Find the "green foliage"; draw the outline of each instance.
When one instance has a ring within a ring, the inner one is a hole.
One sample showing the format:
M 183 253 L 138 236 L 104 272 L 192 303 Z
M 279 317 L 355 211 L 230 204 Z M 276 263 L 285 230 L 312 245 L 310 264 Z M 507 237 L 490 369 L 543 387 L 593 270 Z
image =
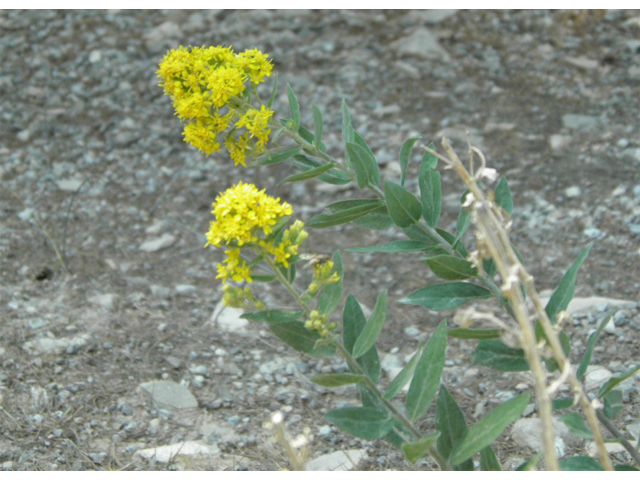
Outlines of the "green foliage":
M 608 419 L 614 420 L 619 417 L 622 411 L 623 407 L 623 396 L 622 391 L 618 390 L 613 390 L 604 396 L 604 404 L 603 413 Z
M 506 211 L 509 215 L 512 213 L 514 205 L 510 189 L 507 182 L 506 178 L 502 177 L 495 189 L 495 202 Z
M 531 396 L 528 392 L 527 394 L 522 394 L 498 406 L 489 414 L 474 425 L 469 428 L 465 437 L 456 446 L 451 453 L 449 460 L 451 464 L 456 465 L 470 458 L 476 453 L 488 446 L 501 434 L 508 425 L 520 416 L 529 402 Z
M 351 183 L 351 179 L 348 174 L 335 168 L 332 168 L 316 178 L 322 181 L 334 185 L 345 185 Z M 321 167 L 324 164 L 315 160 L 302 155 L 295 155 L 293 158 L 293 164 L 298 168 L 304 172 Z
M 395 241 L 384 245 L 364 247 L 359 247 L 347 249 L 349 251 L 367 253 L 375 252 L 378 253 L 394 253 L 420 251 L 431 247 L 432 245 L 424 242 L 409 240 L 410 241 Z
M 260 165 L 266 166 L 281 163 L 291 158 L 296 155 L 300 153 L 301 147 L 297 146 L 295 147 L 283 147 L 276 149 L 271 150 L 264 154 L 257 157 L 256 162 Z
M 269 324 L 270 330 L 285 343 L 296 350 L 313 356 L 320 357 L 332 356 L 336 354 L 336 350 L 334 346 L 330 345 L 324 345 L 316 348 L 316 343 L 323 339 L 317 332 L 306 329 L 303 322 L 295 321 L 289 322 L 275 323 Z
M 373 163 L 369 165 L 370 177 L 369 181 L 371 185 L 379 186 L 380 182 L 380 172 L 378 164 L 375 160 L 375 156 L 369 146 L 363 138 L 354 130 L 353 133 L 354 143 L 358 145 L 364 149 L 367 153 L 368 157 L 373 158 Z
M 316 148 L 319 148 L 323 131 L 323 120 L 322 115 L 320 111 L 316 105 L 312 105 L 312 111 L 314 123 L 314 138 L 313 143 Z
M 270 97 L 267 104 L 267 108 L 271 109 L 277 93 L 278 83 L 278 75 L 276 72 L 274 80 L 274 83 Z
M 335 374 L 328 374 L 318 375 L 311 378 L 312 382 L 325 387 L 332 388 L 341 386 L 345 385 L 354 384 L 360 383 L 365 377 L 362 375 L 342 373 Z
M 382 201 L 378 199 L 355 199 L 349 200 L 336 202 L 325 206 L 325 209 L 333 213 L 338 213 L 342 211 L 347 210 L 354 208 L 367 206 L 377 208 L 383 205 Z
M 600 463 L 596 460 L 590 457 L 586 456 L 574 456 L 576 457 L 563 458 L 559 460 L 560 469 L 564 471 L 603 471 L 604 469 Z
M 328 163 L 317 167 L 310 170 L 289 176 L 277 183 L 278 186 L 284 183 L 289 183 L 293 182 L 302 181 L 320 176 L 329 170 L 333 168 L 331 164 Z
M 640 371 L 640 363 L 617 376 L 613 377 L 603 384 L 600 389 L 597 395 L 597 398 L 602 398 L 606 395 L 618 385 L 625 380 L 633 376 L 636 372 Z
M 252 312 L 248 312 L 241 315 L 241 318 L 253 321 L 263 321 L 269 324 L 281 323 L 285 323 L 299 320 L 301 317 L 303 312 L 300 310 L 261 310 L 263 311 Z
M 374 185 L 375 172 L 378 167 L 374 157 L 366 149 L 359 145 L 354 143 L 346 143 L 346 150 L 350 160 L 352 168 L 356 176 L 356 180 L 359 188 L 364 188 L 370 184 Z
M 500 464 L 493 450 L 490 445 L 480 450 L 480 465 L 482 471 L 501 471 L 502 469 Z
M 563 277 L 560 283 L 549 300 L 545 308 L 547 314 L 552 323 L 556 322 L 556 315 L 561 311 L 565 310 L 573 297 L 575 289 L 577 273 L 582 264 L 586 260 L 592 245 L 590 245 L 582 251 L 572 265 L 567 271 Z
M 338 282 L 325 286 L 320 294 L 317 306 L 318 311 L 323 314 L 330 315 L 336 308 L 342 296 L 344 272 L 341 256 L 339 251 L 337 251 L 332 258 L 334 265 L 333 272 L 337 272 L 340 279 Z
M 422 345 L 419 345 L 418 349 L 411 359 L 391 382 L 388 387 L 384 395 L 385 399 L 389 400 L 400 392 L 413 376 L 422 352 Z
M 342 224 L 347 223 L 356 219 L 364 216 L 368 213 L 377 208 L 374 204 L 368 204 L 342 210 L 333 214 L 320 214 L 310 219 L 306 224 L 307 227 L 321 229 Z
M 361 307 L 353 294 L 349 293 L 347 297 L 343 314 L 343 344 L 348 353 L 352 354 L 356 340 L 364 328 L 367 322 Z M 370 379 L 373 383 L 377 383 L 380 376 L 380 362 L 377 350 L 374 345 L 364 354 L 356 360 L 360 366 L 367 374 Z
M 386 230 L 395 224 L 389 215 L 386 205 L 384 205 L 353 221 L 354 224 L 367 228 L 375 230 Z
M 384 184 L 384 193 L 389 214 L 395 224 L 401 228 L 405 228 L 419 221 L 422 214 L 422 206 L 419 200 L 410 192 L 405 188 L 400 185 L 387 180 Z
M 346 407 L 333 410 L 324 415 L 326 419 L 337 426 L 348 434 L 368 440 L 373 440 L 384 437 L 391 429 L 393 425 L 391 420 L 387 412 L 381 412 L 372 408 L 366 407 Z
M 491 293 L 487 289 L 470 283 L 462 282 L 452 282 L 441 284 L 427 286 L 398 301 L 407 304 L 420 305 L 435 311 L 442 311 L 454 309 L 474 299 L 486 299 L 491 297 Z
M 441 322 L 428 342 L 416 367 L 415 372 L 408 391 L 406 402 L 406 407 L 407 415 L 410 421 L 415 421 L 425 414 L 432 402 L 438 388 L 444 366 L 447 340 L 446 327 L 446 320 Z
M 448 461 L 452 451 L 462 440 L 466 435 L 468 430 L 463 413 L 447 389 L 442 385 L 439 392 L 436 403 L 436 430 L 442 433 L 437 442 L 438 452 Z M 473 470 L 473 462 L 470 458 L 453 466 L 457 470 Z
M 365 325 L 355 342 L 352 354 L 356 359 L 359 358 L 367 352 L 370 348 L 374 346 L 386 319 L 387 309 L 387 290 L 384 290 L 377 300 L 369 320 Z
M 580 362 L 576 372 L 576 377 L 581 380 L 584 376 L 589 365 L 591 360 L 593 350 L 598 339 L 601 333 L 611 319 L 615 313 L 615 310 L 610 312 L 601 320 L 599 325 L 595 332 L 592 333 L 589 337 L 586 350 Z
M 472 277 L 477 276 L 477 270 L 470 261 L 449 255 L 437 255 L 437 256 L 426 259 L 428 265 L 435 275 L 445 280 L 463 280 Z
M 517 471 L 530 471 L 534 470 L 537 464 L 540 460 L 542 456 L 541 454 L 536 454 L 535 456 L 528 460 L 524 462 L 515 469 Z
M 456 328 L 448 331 L 447 334 L 450 337 L 464 339 L 474 339 L 483 340 L 496 339 L 500 338 L 501 334 L 501 329 L 495 328 L 470 329 L 468 328 Z
M 525 358 L 524 350 L 520 349 L 514 349 L 509 347 L 499 340 L 484 340 L 479 342 L 478 346 L 471 356 L 474 363 L 501 371 L 525 371 L 529 370 L 529 366 Z
M 569 429 L 571 433 L 579 437 L 589 439 L 593 439 L 593 435 L 591 431 L 587 426 L 584 421 L 581 415 L 577 413 L 567 413 L 559 418 Z
M 402 450 L 406 458 L 410 463 L 415 464 L 419 460 L 424 457 L 429 450 L 436 442 L 440 434 L 439 431 L 415 442 L 407 443 L 402 443 Z
M 571 396 L 571 398 L 566 398 L 556 399 L 552 400 L 552 406 L 553 410 L 561 410 L 569 408 L 573 405 L 574 400 Z
M 419 136 L 407 139 L 403 144 L 400 151 L 399 158 L 399 162 L 401 170 L 401 178 L 400 185 L 404 186 L 406 178 L 411 153 L 413 149 L 416 142 L 422 138 Z
M 294 126 L 293 130 L 297 132 L 301 124 L 301 118 L 300 107 L 297 98 L 294 93 L 290 85 L 287 83 L 287 93 L 288 97 L 291 116 L 291 120 L 294 122 Z

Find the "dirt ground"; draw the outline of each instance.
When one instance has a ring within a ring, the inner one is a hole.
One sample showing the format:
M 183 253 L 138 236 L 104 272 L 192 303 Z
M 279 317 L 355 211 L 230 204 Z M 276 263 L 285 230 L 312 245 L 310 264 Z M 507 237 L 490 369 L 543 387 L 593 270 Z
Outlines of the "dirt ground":
M 335 187 L 315 181 L 276 187 L 277 182 L 295 170 L 290 165 L 239 170 L 221 151 L 207 157 L 182 142 L 181 127 L 155 76 L 165 50 L 182 45 L 232 44 L 237 51 L 255 47 L 270 54 L 281 83 L 275 107 L 282 119 L 287 112 L 285 83 L 291 83 L 303 109 L 303 125 L 312 126 L 311 103 L 318 105 L 325 117 L 324 137 L 330 154 L 341 157 L 340 101 L 346 97 L 355 127 L 370 144 L 385 178 L 398 179 L 397 155 L 404 140 L 417 133 L 428 143 L 446 134 L 462 153 L 466 131 L 487 157 L 488 165 L 507 177 L 514 199 L 512 238 L 540 290 L 553 289 L 583 247 L 595 244 L 578 277 L 576 296 L 600 296 L 639 302 L 640 270 L 640 22 L 637 11 L 460 11 L 439 15 L 415 11 L 226 11 L 199 12 L 75 11 L 0 12 L 0 193 L 0 464 L 4 470 L 290 469 L 290 463 L 264 426 L 274 411 L 282 411 L 291 434 L 310 433 L 310 459 L 340 449 L 366 449 L 361 470 L 418 470 L 435 468 L 429 459 L 412 466 L 387 444 L 354 439 L 329 426 L 322 415 L 335 407 L 358 402 L 356 389 L 325 390 L 304 380 L 317 372 L 343 371 L 342 361 L 298 356 L 260 324 L 228 331 L 211 319 L 222 293 L 214 271 L 222 253 L 203 247 L 215 196 L 239 180 L 250 181 L 291 203 L 296 217 L 307 221 L 329 203 L 363 196 L 356 186 Z M 311 232 L 305 251 L 331 254 L 340 248 L 345 266 L 344 288 L 371 310 L 381 290 L 389 290 L 389 315 L 378 344 L 380 353 L 405 360 L 442 320 L 454 314 L 399 304 L 397 300 L 437 279 L 411 254 L 357 254 L 345 249 L 405 238 L 400 230 L 373 231 L 349 225 Z M 449 340 L 444 380 L 471 425 L 509 396 L 533 387 L 528 373 L 504 374 L 471 364 L 472 341 Z M 616 318 L 615 331 L 602 336 L 593 361 L 616 373 L 640 359 L 640 315 L 632 306 Z M 184 384 L 199 401 L 196 410 L 169 412 L 156 408 L 136 391 L 141 383 L 163 379 Z M 151 464 L 134 453 L 139 450 L 189 440 L 202 441 L 220 450 L 216 456 Z M 440 228 L 454 229 L 463 185 L 450 171 L 442 171 L 444 202 Z M 534 453 L 517 445 L 506 432 L 494 446 L 504 469 L 512 469 Z M 578 362 L 597 315 L 585 313 L 566 328 L 574 341 L 571 359 Z M 626 390 L 623 414 L 616 423 L 621 430 L 640 417 L 639 383 Z M 255 291 L 270 306 L 289 304 L 285 292 L 273 285 L 262 285 Z M 419 161 L 412 161 L 407 186 L 416 190 Z M 412 37 L 424 33 L 437 42 L 429 47 L 423 40 L 416 49 Z M 585 442 L 575 441 L 570 453 L 586 453 Z M 432 410 L 420 428 L 433 428 Z M 147 243 L 161 238 L 161 249 Z

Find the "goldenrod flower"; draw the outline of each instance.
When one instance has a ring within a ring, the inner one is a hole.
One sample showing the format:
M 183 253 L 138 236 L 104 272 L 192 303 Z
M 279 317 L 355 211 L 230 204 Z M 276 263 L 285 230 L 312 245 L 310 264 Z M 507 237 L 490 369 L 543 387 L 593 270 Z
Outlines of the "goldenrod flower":
M 253 109 L 249 109 L 235 124 L 237 128 L 245 127 L 251 133 L 251 137 L 256 138 L 258 147 L 262 147 L 268 142 L 268 136 L 271 131 L 268 127 L 269 120 L 274 112 L 262 105 L 260 110 Z
M 188 124 L 185 127 L 183 135 L 186 141 L 203 152 L 208 155 L 220 149 L 220 145 L 217 141 L 217 133 L 215 129 L 215 125 L 206 118 L 204 119 L 201 118 L 196 121 Z
M 250 79 L 252 84 L 256 85 L 261 82 L 262 82 L 265 76 L 271 76 L 272 72 L 272 66 L 269 60 L 267 60 L 268 54 L 264 54 L 260 51 L 256 49 L 251 50 L 246 50 L 238 55 L 238 62 L 245 70 Z

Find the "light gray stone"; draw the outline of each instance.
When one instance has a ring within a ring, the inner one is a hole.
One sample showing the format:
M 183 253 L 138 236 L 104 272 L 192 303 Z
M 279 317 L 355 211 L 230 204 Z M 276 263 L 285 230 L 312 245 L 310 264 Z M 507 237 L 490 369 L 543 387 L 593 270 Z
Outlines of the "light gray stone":
M 21 347 L 29 354 L 34 356 L 50 354 L 59 354 L 65 351 L 71 344 L 85 346 L 88 338 L 87 334 L 82 336 L 71 338 L 62 338 L 58 339 L 49 337 L 32 340 L 24 343 Z
M 246 334 L 251 333 L 246 330 L 246 327 L 249 323 L 249 321 L 239 317 L 244 313 L 244 310 L 225 306 L 220 301 L 212 314 L 210 322 L 215 324 L 219 328 L 225 331 L 232 332 L 238 334 Z
M 170 46 L 180 38 L 182 34 L 180 27 L 175 23 L 170 21 L 167 21 L 154 28 L 143 35 L 147 49 L 154 53 L 160 52 L 168 46 Z M 175 45 L 176 48 L 179 45 Z
M 576 198 L 580 196 L 581 195 L 581 191 L 580 187 L 576 186 L 572 186 L 565 189 L 564 193 L 567 198 Z
M 102 294 L 94 296 L 89 298 L 89 302 L 107 309 L 111 309 L 114 307 L 117 296 L 111 293 L 106 294 Z
M 435 24 L 444 20 L 454 15 L 458 12 L 458 9 L 421 9 L 419 10 L 412 10 L 409 16 L 423 22 Z
M 358 463 L 366 456 L 366 449 L 351 449 L 353 450 L 341 451 L 337 451 L 329 454 L 323 455 L 307 463 L 306 467 L 307 471 L 347 471 L 356 468 Z
M 598 308 L 607 305 L 612 308 L 633 308 L 637 304 L 633 301 L 622 300 L 604 297 L 594 296 L 590 297 L 574 297 L 565 311 L 569 314 L 596 312 Z M 540 298 L 543 304 L 547 303 L 550 297 L 551 293 L 548 291 L 540 294 Z
M 447 62 L 451 60 L 449 53 L 439 45 L 436 37 L 426 28 L 420 27 L 408 36 L 400 39 L 390 44 L 391 48 L 395 50 L 397 54 L 401 55 L 416 56 L 425 59 L 433 59 Z
M 549 145 L 552 151 L 558 151 L 563 149 L 570 145 L 571 141 L 572 141 L 572 137 L 567 135 L 554 134 L 549 137 Z
M 633 67 L 629 67 L 628 72 L 629 77 L 633 78 L 634 79 L 640 79 L 640 67 L 632 66 Z
M 599 64 L 598 60 L 589 59 L 589 58 L 581 56 L 582 57 L 567 57 L 563 60 L 568 63 L 580 69 L 588 71 L 594 70 L 598 68 Z
M 69 192 L 74 192 L 78 190 L 81 186 L 84 180 L 77 178 L 72 178 L 70 179 L 65 179 L 57 181 L 56 180 L 56 184 L 61 190 Z
M 136 451 L 135 455 L 150 460 L 154 460 L 160 463 L 167 463 L 180 456 L 215 456 L 219 455 L 220 451 L 217 445 L 208 445 L 201 441 L 186 441 L 184 442 L 141 450 Z
M 194 408 L 199 405 L 196 399 L 187 388 L 177 383 L 170 381 L 161 380 L 144 383 L 139 386 L 139 391 L 147 396 L 157 408 L 179 409 Z
M 541 418 L 522 418 L 515 423 L 511 430 L 511 438 L 521 447 L 528 447 L 538 452 L 543 451 L 543 445 L 541 435 L 543 426 Z M 553 425 L 555 436 L 555 446 L 557 457 L 564 457 L 567 452 L 567 446 L 576 446 L 581 443 L 581 439 L 571 434 L 567 426 L 562 422 L 555 418 L 553 418 Z
M 576 130 L 584 132 L 588 132 L 596 129 L 602 125 L 602 121 L 600 118 L 591 116 L 574 114 L 568 114 L 562 116 L 562 120 L 564 127 L 574 130 Z
M 587 368 L 584 383 L 585 387 L 587 391 L 592 390 L 598 388 L 612 377 L 613 373 L 607 369 L 601 366 L 596 365 L 592 365 Z
M 627 425 L 626 429 L 629 434 L 631 435 L 633 439 L 637 441 L 640 437 L 640 421 Z
M 160 237 L 146 240 L 143 244 L 140 245 L 139 250 L 146 252 L 155 252 L 167 248 L 171 246 L 175 243 L 176 239 L 173 235 L 169 234 L 165 234 Z
M 176 285 L 175 288 L 177 294 L 182 295 L 186 295 L 194 293 L 197 291 L 197 287 L 193 285 L 186 284 L 182 284 L 180 285 Z

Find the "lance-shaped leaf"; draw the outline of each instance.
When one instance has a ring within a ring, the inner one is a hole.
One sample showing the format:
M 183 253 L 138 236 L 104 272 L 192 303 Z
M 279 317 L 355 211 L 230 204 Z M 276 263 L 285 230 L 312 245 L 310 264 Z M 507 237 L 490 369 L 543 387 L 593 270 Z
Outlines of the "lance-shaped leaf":
M 422 166 L 419 175 L 419 185 L 421 193 L 422 213 L 427 224 L 431 227 L 436 227 L 438 223 L 441 214 L 442 202 L 441 177 L 440 173 L 436 170 L 430 169 L 423 169 Z
M 391 382 L 388 387 L 384 395 L 384 399 L 390 400 L 402 390 L 406 384 L 410 381 L 414 374 L 416 367 L 421 356 L 422 349 L 422 345 L 419 345 L 418 349 L 411 359 Z
M 509 215 L 512 213 L 514 205 L 510 189 L 507 182 L 506 178 L 502 177 L 495 189 L 495 202 L 506 211 Z
M 363 216 L 377 208 L 375 205 L 361 205 L 361 206 L 343 210 L 334 214 L 320 214 L 310 219 L 306 224 L 307 227 L 321 229 L 350 222 Z
M 479 342 L 478 346 L 471 356 L 474 363 L 501 371 L 525 371 L 529 370 L 529 366 L 526 360 L 524 350 L 520 349 L 514 349 L 509 347 L 499 340 L 484 340 Z
M 285 183 L 300 181 L 321 176 L 323 174 L 334 167 L 331 165 L 333 164 L 327 163 L 311 170 L 304 172 L 292 175 L 280 181 L 277 185 Z
M 501 335 L 501 329 L 495 328 L 480 328 L 476 329 L 464 328 L 455 328 L 447 331 L 447 335 L 450 337 L 464 339 L 476 339 L 480 340 L 499 339 Z
M 523 412 L 530 400 L 531 394 L 525 393 L 505 402 L 497 407 L 485 417 L 468 429 L 467 433 L 463 440 L 456 445 L 451 454 L 449 460 L 452 465 L 456 465 L 470 458 L 475 454 L 491 444 L 504 430 L 508 425 L 522 415 Z
M 339 303 L 342 296 L 343 282 L 344 273 L 343 270 L 343 266 L 340 252 L 336 251 L 332 259 L 334 266 L 333 272 L 336 272 L 340 278 L 338 282 L 325 286 L 320 294 L 317 306 L 317 310 L 322 314 L 331 315 Z
M 590 245 L 582 251 L 572 265 L 567 271 L 546 305 L 545 310 L 552 323 L 556 323 L 556 315 L 567 308 L 574 295 L 577 273 L 582 264 L 586 260 L 592 245 Z
M 401 178 L 400 185 L 404 186 L 406 178 L 411 153 L 415 144 L 422 137 L 418 136 L 407 139 L 403 144 L 400 151 L 399 157 L 399 161 L 401 172 Z
M 291 322 L 299 320 L 302 315 L 302 311 L 298 310 L 293 311 L 291 310 L 265 310 L 261 311 L 244 313 L 241 317 L 242 318 L 253 321 L 263 321 L 270 324 Z
M 323 120 L 322 115 L 320 111 L 316 105 L 312 105 L 312 109 L 314 124 L 314 140 L 313 142 L 317 149 L 320 144 L 323 131 Z
M 324 208 L 333 213 L 337 213 L 348 209 L 365 206 L 370 206 L 374 208 L 374 209 L 382 206 L 382 201 L 379 199 L 355 199 L 349 200 L 336 202 L 328 205 Z
M 451 452 L 454 448 L 465 436 L 467 432 L 467 427 L 463 413 L 447 389 L 442 384 L 436 402 L 436 430 L 442 433 L 438 439 L 437 446 L 438 450 L 443 457 L 448 460 Z M 473 461 L 469 459 L 455 466 L 455 470 L 473 470 Z
M 480 451 L 480 465 L 482 471 L 502 471 L 501 466 L 491 446 L 489 445 Z
M 342 430 L 351 435 L 368 440 L 374 440 L 385 436 L 392 429 L 392 423 L 387 412 L 381 412 L 372 408 L 364 407 L 345 407 L 339 409 L 333 410 L 325 414 L 325 418 Z
M 553 410 L 563 410 L 569 408 L 573 406 L 574 400 L 573 396 L 570 398 L 564 398 L 556 399 L 552 400 L 552 406 Z
M 573 457 L 559 459 L 559 466 L 562 471 L 603 471 L 604 469 L 600 463 L 596 460 L 590 457 L 586 456 L 577 456 Z
M 351 123 L 351 119 L 349 111 L 345 99 L 342 99 L 341 105 L 342 117 L 342 131 L 343 139 L 345 143 L 352 143 L 354 140 L 354 130 Z
M 300 107 L 297 99 L 290 85 L 287 83 L 287 91 L 289 103 L 291 118 L 294 122 L 295 126 L 293 129 L 296 133 L 301 124 L 301 120 Z
M 276 72 L 274 83 L 270 97 L 267 104 L 267 109 L 271 109 L 277 93 L 278 81 L 278 75 Z
M 349 293 L 346 300 L 343 315 L 343 343 L 346 350 L 352 355 L 353 349 L 356 340 L 364 328 L 367 322 L 361 307 L 353 294 Z M 377 383 L 379 379 L 381 370 L 379 356 L 375 345 L 356 361 L 366 373 L 373 383 Z
M 313 356 L 322 357 L 335 355 L 336 351 L 335 347 L 330 345 L 326 345 L 316 348 L 316 342 L 323 339 L 317 332 L 306 329 L 303 322 L 297 321 L 269 324 L 269 327 L 274 334 L 284 342 L 296 350 Z
M 454 309 L 474 299 L 486 299 L 491 297 L 489 290 L 471 283 L 461 282 L 451 282 L 449 283 L 431 285 L 416 291 L 398 302 L 407 304 L 420 305 L 435 311 L 442 311 Z
M 450 233 L 442 229 L 436 228 L 436 232 L 450 244 L 455 246 L 456 251 L 464 258 L 466 258 L 469 256 L 465 246 L 462 242 Z
M 600 322 L 598 328 L 589 337 L 587 347 L 576 372 L 576 377 L 581 380 L 584 376 L 591 361 L 593 350 L 598 339 L 601 333 L 613 316 L 617 310 L 613 310 L 606 315 Z
M 315 135 L 310 131 L 301 125 L 298 130 L 298 134 L 307 142 L 315 145 Z M 326 152 L 326 147 L 322 141 L 319 141 L 319 145 L 315 147 L 322 152 Z M 312 155 L 315 155 L 315 152 L 312 150 L 307 150 L 307 147 L 303 147 L 306 151 Z
M 430 152 L 425 150 L 421 163 L 421 167 L 432 169 L 436 169 L 438 161 L 438 157 Z M 433 142 L 428 145 L 428 149 L 435 150 L 435 146 Z
M 369 156 L 374 159 L 374 163 L 371 167 L 370 184 L 372 185 L 379 186 L 380 182 L 380 172 L 378 164 L 375 160 L 375 156 L 369 146 L 360 134 L 353 130 L 353 142 L 363 148 L 367 151 Z
M 460 258 L 449 255 L 439 255 L 425 259 L 428 265 L 435 275 L 446 280 L 463 280 L 477 275 L 478 272 L 471 262 Z
M 603 412 L 606 417 L 612 420 L 618 418 L 623 408 L 623 395 L 621 390 L 611 390 L 608 394 L 604 396 L 604 405 Z
M 415 442 L 407 443 L 402 443 L 402 450 L 405 455 L 405 457 L 410 463 L 414 464 L 425 456 L 436 442 L 441 433 L 436 432 Z
M 530 459 L 524 462 L 515 469 L 515 471 L 534 471 L 537 464 L 541 458 L 541 454 L 536 455 Z
M 389 214 L 396 225 L 401 228 L 405 228 L 419 221 L 422 211 L 422 207 L 420 201 L 410 192 L 405 188 L 391 181 L 384 182 L 384 192 Z
M 437 328 L 427 344 L 419 361 L 409 388 L 406 403 L 406 409 L 409 420 L 415 421 L 425 414 L 432 402 L 437 391 L 444 366 L 445 356 L 445 351 L 447 342 L 446 325 L 446 320 L 443 320 Z
M 366 149 L 359 145 L 354 143 L 346 143 L 346 150 L 350 160 L 351 166 L 356 176 L 356 180 L 359 188 L 364 188 L 370 184 L 374 184 L 373 180 L 375 169 L 378 168 L 377 164 L 374 158 Z
M 389 215 L 386 205 L 384 205 L 353 221 L 354 224 L 367 228 L 377 230 L 386 230 L 395 224 Z
M 640 371 L 640 363 L 638 365 L 610 379 L 602 385 L 597 395 L 597 398 L 601 398 L 608 394 L 612 390 L 623 381 L 632 376 L 637 372 Z
M 332 168 L 318 177 L 317 178 L 323 182 L 335 185 L 345 185 L 351 183 L 352 180 L 348 174 L 335 168 Z M 319 167 L 325 164 L 302 155 L 295 155 L 293 158 L 293 163 L 296 167 L 305 172 Z
M 310 380 L 318 385 L 330 388 L 339 387 L 344 385 L 355 384 L 359 383 L 366 377 L 363 375 L 352 374 L 342 373 L 336 374 L 326 374 L 314 376 Z
M 432 244 L 418 241 L 408 240 L 410 241 L 395 241 L 384 245 L 364 247 L 359 247 L 347 249 L 349 251 L 367 253 L 375 252 L 378 253 L 390 253 L 409 252 L 420 251 L 432 247 Z
M 584 421 L 584 420 L 580 414 L 571 412 L 561 416 L 559 419 L 561 421 L 568 427 L 571 433 L 579 437 L 588 439 L 592 439 L 593 435 L 591 431 L 587 426 Z
M 272 165 L 280 163 L 285 161 L 291 158 L 299 153 L 301 147 L 296 146 L 294 147 L 284 147 L 268 151 L 268 152 L 259 156 L 256 160 L 259 165 Z
M 359 335 L 353 347 L 353 356 L 357 359 L 366 353 L 370 348 L 374 346 L 377 339 L 381 331 L 386 318 L 387 310 L 387 290 L 384 290 L 378 298 L 375 305 L 370 318 Z

